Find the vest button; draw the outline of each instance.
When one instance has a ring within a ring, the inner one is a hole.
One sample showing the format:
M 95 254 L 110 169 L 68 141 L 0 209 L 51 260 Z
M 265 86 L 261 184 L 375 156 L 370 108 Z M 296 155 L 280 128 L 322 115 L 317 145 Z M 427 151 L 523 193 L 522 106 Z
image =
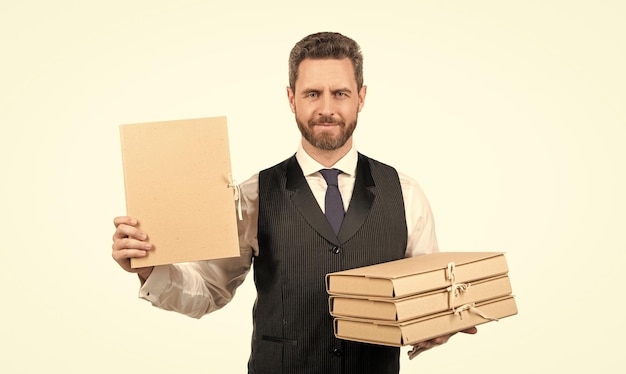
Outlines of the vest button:
M 341 357 L 343 353 L 341 349 L 339 348 L 334 348 L 330 353 L 333 355 L 337 357 Z
M 341 247 L 339 247 L 335 246 L 331 248 L 330 251 L 335 254 L 339 254 L 341 251 L 342 250 Z

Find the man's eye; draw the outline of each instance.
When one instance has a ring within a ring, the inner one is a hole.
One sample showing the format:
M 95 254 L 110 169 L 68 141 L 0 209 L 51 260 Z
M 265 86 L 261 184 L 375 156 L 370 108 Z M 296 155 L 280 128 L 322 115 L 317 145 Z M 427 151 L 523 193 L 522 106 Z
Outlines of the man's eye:
M 337 92 L 336 95 L 337 96 L 341 98 L 347 97 L 348 96 L 346 92 Z
M 309 92 L 307 95 L 308 98 L 314 98 L 318 97 L 318 93 L 316 92 Z

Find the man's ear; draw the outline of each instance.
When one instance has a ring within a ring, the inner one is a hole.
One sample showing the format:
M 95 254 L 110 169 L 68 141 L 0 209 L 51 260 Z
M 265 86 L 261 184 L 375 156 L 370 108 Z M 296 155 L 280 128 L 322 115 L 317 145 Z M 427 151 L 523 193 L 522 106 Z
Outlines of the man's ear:
M 295 114 L 296 110 L 295 109 L 295 97 L 294 93 L 290 87 L 288 86 L 286 87 L 287 91 L 287 94 L 290 107 L 292 112 Z
M 359 92 L 358 99 L 359 97 L 358 112 L 360 112 L 361 111 L 364 105 L 367 90 L 367 86 L 365 85 L 364 84 L 361 88 L 361 89 Z

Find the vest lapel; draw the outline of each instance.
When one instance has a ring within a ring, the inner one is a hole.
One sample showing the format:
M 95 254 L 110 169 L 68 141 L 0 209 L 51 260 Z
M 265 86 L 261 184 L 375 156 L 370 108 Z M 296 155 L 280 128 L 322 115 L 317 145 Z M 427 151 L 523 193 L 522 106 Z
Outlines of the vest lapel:
M 301 169 L 294 156 L 288 160 L 286 167 L 286 173 L 287 177 L 286 186 L 287 190 L 292 191 L 291 199 L 300 213 L 309 224 L 321 235 L 330 242 L 336 245 L 340 245 L 337 237 L 331 228 L 326 218 L 319 206 L 308 185 Z
M 287 175 L 286 188 L 293 192 L 291 199 L 304 218 L 317 232 L 333 244 L 340 245 L 352 237 L 362 226 L 370 211 L 374 201 L 376 188 L 367 159 L 359 153 L 355 185 L 346 215 L 342 224 L 338 237 L 333 232 L 310 189 L 295 157 L 290 158 L 287 163 Z
M 355 184 L 353 192 L 346 215 L 339 233 L 339 241 L 343 243 L 350 239 L 360 228 L 363 224 L 369 213 L 373 204 L 375 197 L 376 186 L 372 177 L 370 167 L 368 161 L 363 155 L 359 154 Z

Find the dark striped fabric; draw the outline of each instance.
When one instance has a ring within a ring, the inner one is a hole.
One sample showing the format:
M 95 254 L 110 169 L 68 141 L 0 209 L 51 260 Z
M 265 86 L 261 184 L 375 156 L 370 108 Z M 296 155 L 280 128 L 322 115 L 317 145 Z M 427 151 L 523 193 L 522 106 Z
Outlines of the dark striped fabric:
M 325 275 L 331 272 L 399 259 L 405 255 L 407 233 L 403 198 L 397 173 L 393 168 L 359 154 L 355 187 L 341 230 L 337 235 L 333 232 L 314 197 L 295 158 L 291 158 L 259 174 L 259 256 L 254 259 L 254 277 L 257 293 L 253 314 L 254 330 L 252 340 L 252 351 L 248 366 L 250 374 L 296 374 L 319 373 L 330 374 L 399 373 L 399 349 L 339 340 L 334 337 L 331 317 L 328 308 L 328 296 L 325 290 Z

